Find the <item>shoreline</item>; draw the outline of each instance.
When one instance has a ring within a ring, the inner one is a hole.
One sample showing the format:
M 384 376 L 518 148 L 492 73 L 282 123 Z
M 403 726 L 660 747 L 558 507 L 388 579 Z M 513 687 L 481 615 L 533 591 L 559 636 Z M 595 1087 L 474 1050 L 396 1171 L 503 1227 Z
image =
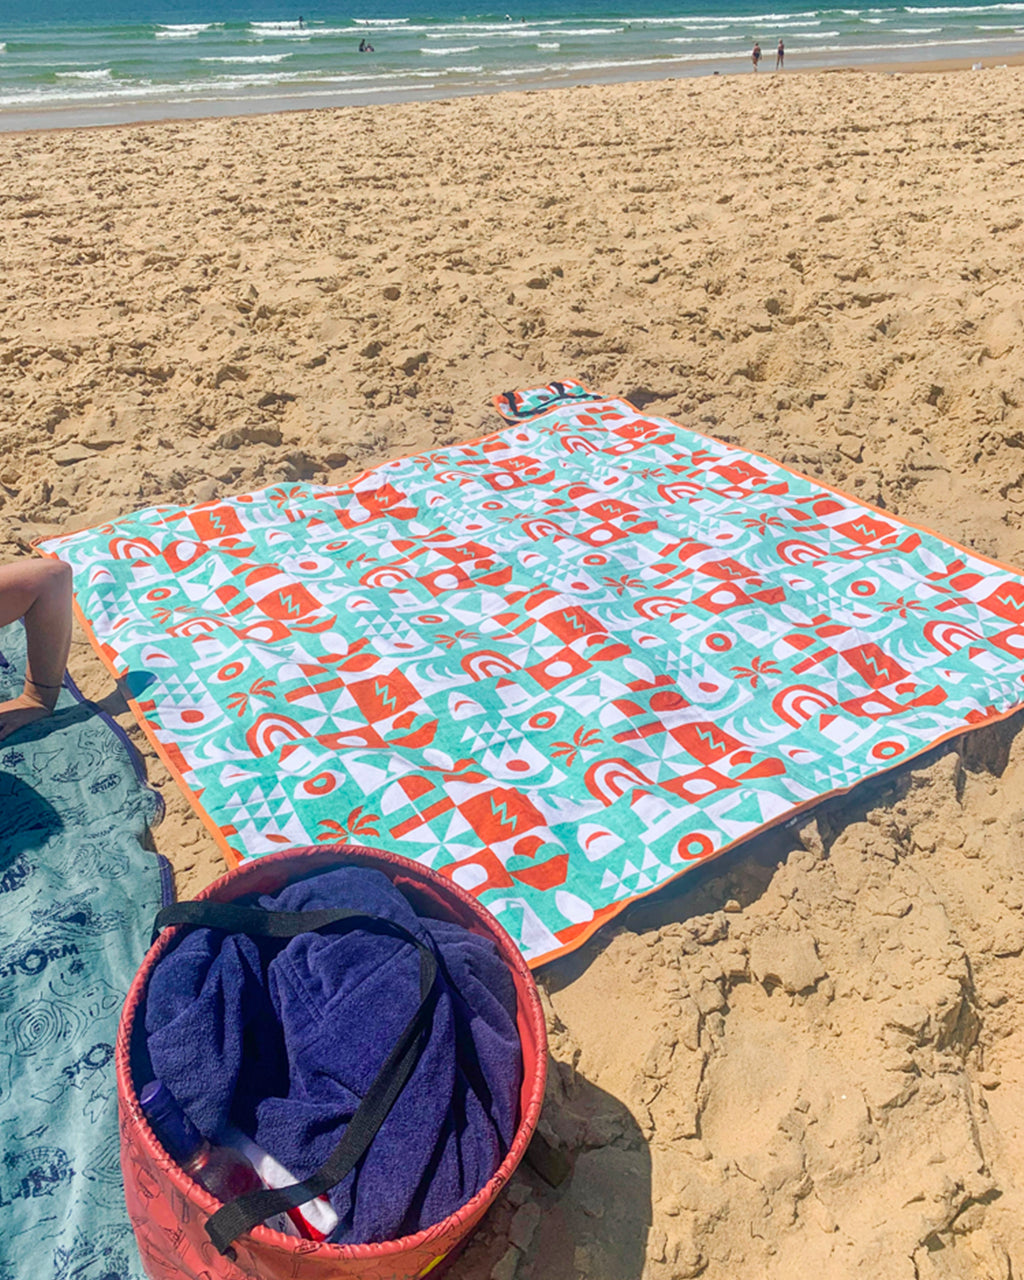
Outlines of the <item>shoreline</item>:
M 705 62 L 687 73 L 676 64 L 659 72 L 657 63 L 646 64 L 645 74 L 552 78 L 519 81 L 508 85 L 470 85 L 439 91 L 407 89 L 309 92 L 300 94 L 273 94 L 248 100 L 234 99 L 201 104 L 197 102 L 161 102 L 89 107 L 53 107 L 44 109 L 0 111 L 0 134 L 50 133 L 75 129 L 101 129 L 222 119 L 239 119 L 319 111 L 414 103 L 431 103 L 571 89 L 710 79 L 746 79 L 755 74 L 745 64 L 743 70 L 736 69 L 737 58 L 722 59 L 723 70 Z M 934 59 L 868 61 L 789 66 L 780 73 L 769 67 L 756 74 L 761 78 L 846 74 L 919 75 L 971 71 L 980 61 L 983 72 L 1024 67 L 1024 48 L 1019 53 L 990 55 L 980 52 L 969 56 Z

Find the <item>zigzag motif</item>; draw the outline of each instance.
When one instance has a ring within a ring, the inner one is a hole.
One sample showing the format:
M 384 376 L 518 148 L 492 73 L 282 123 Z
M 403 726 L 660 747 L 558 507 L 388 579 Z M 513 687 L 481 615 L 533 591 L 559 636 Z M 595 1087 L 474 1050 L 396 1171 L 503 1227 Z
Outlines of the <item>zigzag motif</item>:
M 624 904 L 806 804 L 911 758 L 943 738 L 1011 712 L 1024 698 L 1024 584 L 1019 575 L 762 459 L 566 381 L 497 397 L 508 426 L 484 440 L 391 463 L 343 487 L 283 486 L 208 508 L 138 512 L 99 530 L 44 544 L 74 565 L 80 604 L 109 660 L 151 677 L 144 707 L 167 759 L 194 789 L 232 860 L 311 839 L 382 844 L 439 868 L 482 898 L 536 963 L 573 947 Z M 165 554 L 185 525 L 202 531 L 204 554 L 184 564 Z M 160 573 L 139 574 L 139 557 Z

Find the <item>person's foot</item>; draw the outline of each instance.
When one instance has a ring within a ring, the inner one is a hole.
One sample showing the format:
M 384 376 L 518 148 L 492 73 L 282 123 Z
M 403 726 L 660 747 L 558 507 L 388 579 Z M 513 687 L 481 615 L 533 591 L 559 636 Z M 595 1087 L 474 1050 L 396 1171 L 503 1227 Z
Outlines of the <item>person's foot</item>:
M 50 709 L 29 697 L 22 695 L 14 699 L 0 703 L 0 741 L 23 727 L 52 714 Z

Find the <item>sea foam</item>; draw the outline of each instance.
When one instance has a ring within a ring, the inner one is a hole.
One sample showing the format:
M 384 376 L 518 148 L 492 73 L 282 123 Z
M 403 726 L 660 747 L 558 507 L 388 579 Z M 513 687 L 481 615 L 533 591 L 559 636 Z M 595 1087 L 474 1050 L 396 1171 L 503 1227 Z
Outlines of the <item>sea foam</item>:
M 196 36 L 202 32 L 210 30 L 217 24 L 208 23 L 204 24 L 163 24 L 159 26 L 155 33 L 156 38 L 160 39 L 183 38 L 188 38 Z
M 265 55 L 212 56 L 200 57 L 200 62 L 231 64 L 237 63 L 252 64 L 276 64 L 295 56 L 290 53 L 279 53 L 281 54 Z

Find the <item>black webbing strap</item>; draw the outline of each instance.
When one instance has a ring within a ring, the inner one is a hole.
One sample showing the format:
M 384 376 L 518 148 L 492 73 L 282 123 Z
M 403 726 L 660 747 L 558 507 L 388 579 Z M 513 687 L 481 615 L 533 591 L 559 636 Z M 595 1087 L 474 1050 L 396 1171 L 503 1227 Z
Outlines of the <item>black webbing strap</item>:
M 342 926 L 341 933 L 357 927 L 403 939 L 418 949 L 420 966 L 420 1003 L 380 1069 L 327 1161 L 305 1180 L 279 1189 L 265 1189 L 241 1195 L 214 1213 L 206 1223 L 206 1231 L 220 1253 L 233 1257 L 232 1241 L 268 1218 L 295 1208 L 324 1193 L 342 1181 L 366 1152 L 412 1073 L 422 1053 L 432 1017 L 437 963 L 432 951 L 404 927 L 388 919 L 344 909 L 327 909 L 303 912 L 278 912 L 228 903 L 190 901 L 170 905 L 159 912 L 154 923 L 154 937 L 166 926 L 183 924 L 215 928 L 254 936 L 283 939 L 333 926 Z
M 302 933 L 316 931 L 350 919 L 388 922 L 380 918 L 345 909 L 324 909 L 302 912 L 276 912 L 250 906 L 201 900 L 174 903 L 162 909 L 155 918 L 152 938 L 153 942 L 164 927 L 183 924 L 195 925 L 268 938 L 290 939 Z M 419 945 L 415 938 L 396 924 L 391 931 Z

